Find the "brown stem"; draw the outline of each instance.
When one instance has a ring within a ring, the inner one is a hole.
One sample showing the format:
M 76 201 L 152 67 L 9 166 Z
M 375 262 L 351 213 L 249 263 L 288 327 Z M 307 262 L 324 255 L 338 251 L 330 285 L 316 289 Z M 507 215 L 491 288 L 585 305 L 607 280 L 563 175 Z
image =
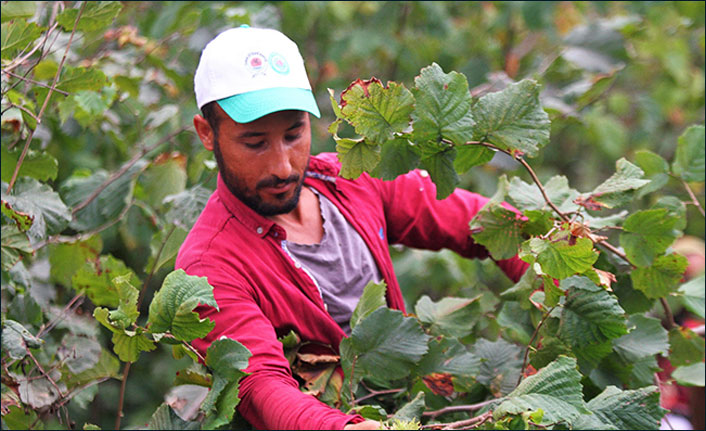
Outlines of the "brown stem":
M 467 426 L 471 428 L 474 428 L 481 425 L 492 417 L 492 412 L 489 411 L 478 416 L 469 419 L 448 423 L 444 423 L 434 424 L 422 426 L 422 429 L 432 429 L 436 430 L 443 429 L 443 430 L 456 429 Z
M 523 364 L 516 385 L 517 387 L 521 382 L 523 376 L 527 366 L 528 357 L 530 348 L 537 336 L 539 331 L 544 323 L 548 318 L 556 306 L 554 306 L 548 310 L 542 318 L 538 325 L 535 329 L 532 335 L 524 354 Z
M 704 211 L 704 209 L 700 204 L 697 198 L 685 180 L 681 179 L 681 181 L 691 199 L 690 203 L 697 207 L 702 216 L 706 217 L 706 215 Z
M 123 376 L 120 391 L 116 419 L 114 428 L 119 431 L 120 425 L 123 414 L 122 410 L 123 410 L 124 401 L 126 386 L 127 378 L 130 370 L 131 362 L 127 362 L 123 369 Z
M 37 116 L 37 125 L 41 124 L 41 119 L 51 97 L 56 88 L 57 83 L 74 37 L 78 23 L 87 3 L 83 2 L 75 20 L 70 37 L 63 56 L 53 80 L 52 84 L 40 110 Z M 34 130 L 31 130 L 16 166 L 8 186 L 7 193 L 10 193 L 16 181 L 22 164 L 27 153 L 34 134 Z
M 33 361 L 41 373 L 52 385 L 57 391 L 60 396 L 63 397 L 64 395 L 63 393 L 56 383 L 44 370 L 41 365 L 34 356 L 31 352 L 31 350 L 27 347 L 26 349 L 27 353 Z
M 65 318 L 67 312 L 76 304 L 76 307 L 80 306 L 83 301 L 84 295 L 83 293 L 79 293 L 71 300 L 57 316 L 45 325 L 42 326 L 36 336 L 37 338 L 41 338 L 44 334 L 51 330 L 57 324 Z M 77 301 L 82 300 L 79 302 Z
M 51 89 L 52 87 L 48 85 L 34 80 L 20 75 L 18 75 L 10 71 L 6 70 L 2 70 L 2 73 L 4 73 L 16 78 L 42 87 Z M 61 94 L 65 96 L 71 95 L 67 92 L 54 88 L 53 92 L 54 91 Z
M 87 388 L 104 382 L 110 379 L 112 377 L 103 377 L 96 380 L 91 381 L 85 384 L 75 388 L 71 391 L 64 397 L 62 399 L 57 405 L 59 407 L 63 406 L 67 403 L 76 395 L 80 392 Z
M 72 215 L 74 215 L 80 210 L 87 206 L 91 202 L 107 187 L 123 175 L 146 154 L 172 139 L 172 138 L 186 130 L 190 126 L 185 126 L 166 137 L 155 144 L 149 147 L 144 148 L 129 161 L 103 183 L 90 195 L 82 202 L 73 208 Z
M 675 328 L 678 327 L 678 326 L 675 321 L 673 314 L 669 305 L 667 302 L 666 298 L 660 298 L 660 302 L 665 313 L 665 315 L 667 322 L 668 328 L 666 328 L 670 330 Z
M 370 393 L 357 399 L 353 400 L 351 404 L 355 405 L 363 401 L 374 397 L 380 395 L 393 394 L 401 392 L 407 388 L 390 389 L 384 390 L 372 390 L 366 387 L 370 392 Z
M 499 402 L 503 400 L 503 398 L 498 398 L 484 401 L 479 403 L 468 405 L 463 405 L 449 406 L 438 410 L 425 412 L 421 415 L 428 416 L 434 418 L 440 415 L 447 413 L 463 411 L 473 411 L 478 410 L 484 407 L 493 403 Z

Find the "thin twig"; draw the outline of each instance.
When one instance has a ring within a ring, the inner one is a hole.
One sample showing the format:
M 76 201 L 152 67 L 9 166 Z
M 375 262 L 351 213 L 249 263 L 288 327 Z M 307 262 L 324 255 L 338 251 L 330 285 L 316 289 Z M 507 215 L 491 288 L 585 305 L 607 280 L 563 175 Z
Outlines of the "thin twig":
M 434 418 L 440 415 L 447 413 L 463 411 L 475 411 L 480 409 L 488 405 L 501 401 L 505 398 L 498 398 L 484 401 L 479 403 L 467 405 L 461 405 L 449 406 L 438 410 L 425 412 L 421 415 L 428 416 Z
M 90 195 L 82 202 L 73 208 L 72 215 L 74 215 L 80 210 L 87 206 L 91 202 L 107 187 L 123 175 L 146 154 L 159 147 L 187 129 L 190 126 L 184 126 L 175 132 L 169 135 L 155 144 L 148 147 L 144 148 L 131 159 L 102 184 Z
M 19 75 L 7 70 L 2 70 L 2 72 L 18 79 L 46 88 L 51 89 L 52 87 L 48 85 L 26 77 Z M 54 91 L 61 94 L 65 96 L 69 96 L 71 94 L 70 93 L 54 88 L 53 92 Z
M 94 385 L 102 383 L 110 379 L 112 377 L 103 377 L 98 379 L 91 381 L 81 386 L 75 388 L 66 395 L 57 405 L 59 407 L 63 406 L 67 403 L 76 395 L 80 392 Z
M 11 63 L 3 69 L 3 72 L 10 72 L 23 63 L 32 55 L 42 46 L 44 45 L 49 36 L 57 27 L 59 23 L 54 23 L 45 34 L 43 40 L 39 43 L 31 50 L 26 54 L 20 58 L 16 59 Z
M 665 313 L 665 317 L 667 321 L 668 330 L 675 329 L 673 328 L 679 327 L 678 326 L 675 321 L 673 314 L 669 305 L 665 297 L 661 298 L 660 297 L 660 302 Z
M 481 425 L 492 417 L 492 412 L 490 411 L 478 416 L 469 419 L 448 423 L 435 424 L 427 425 L 423 426 L 422 429 L 432 429 L 439 430 L 437 429 L 447 430 L 458 429 L 462 427 L 467 427 L 474 428 Z
M 398 393 L 403 391 L 407 388 L 399 388 L 395 389 L 379 390 L 375 390 L 367 389 L 371 392 L 366 395 L 352 401 L 351 405 L 356 405 L 361 402 L 379 395 L 383 395 L 392 394 Z
M 122 410 L 123 410 L 125 391 L 126 387 L 127 377 L 129 373 L 131 362 L 127 362 L 123 369 L 123 376 L 121 384 L 117 413 L 114 429 L 119 430 L 120 428 L 121 419 L 123 414 Z
M 59 395 L 63 397 L 64 395 L 63 391 L 59 388 L 55 381 L 45 372 L 41 365 L 34 356 L 31 352 L 31 350 L 27 347 L 26 346 L 26 351 L 44 377 L 48 380 L 57 391 Z
M 691 199 L 690 203 L 697 207 L 702 216 L 706 217 L 706 215 L 704 211 L 704 209 L 699 202 L 697 198 L 685 180 L 681 179 L 681 181 Z
M 84 293 L 79 293 L 71 300 L 57 316 L 45 325 L 42 326 L 36 336 L 37 338 L 41 338 L 44 334 L 48 332 L 52 329 L 61 321 L 66 317 L 66 313 L 72 308 L 80 306 L 83 301 L 84 297 Z
M 41 118 L 55 89 L 64 64 L 74 37 L 78 23 L 87 3 L 84 1 L 78 13 L 73 26 L 72 31 L 63 56 L 53 80 L 52 84 L 40 110 L 37 116 L 37 125 L 41 124 Z M 27 153 L 35 131 L 37 129 L 32 129 L 29 134 L 26 142 L 7 188 L 7 193 L 10 193 L 16 181 L 22 164 Z
M 539 332 L 539 331 L 544 323 L 548 318 L 556 306 L 549 309 L 542 318 L 538 325 L 535 329 L 532 335 L 527 347 L 525 351 L 522 368 L 517 381 L 516 386 L 518 386 L 521 382 L 527 366 L 529 351 Z

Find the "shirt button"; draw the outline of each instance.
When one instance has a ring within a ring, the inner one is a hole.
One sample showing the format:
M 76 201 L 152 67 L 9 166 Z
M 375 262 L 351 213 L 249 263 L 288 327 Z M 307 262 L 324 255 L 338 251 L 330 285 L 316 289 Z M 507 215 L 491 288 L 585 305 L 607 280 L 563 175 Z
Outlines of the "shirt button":
M 256 231 L 258 234 L 262 234 L 263 232 L 263 228 L 261 227 L 257 227 Z
M 274 237 L 278 237 L 278 233 L 276 232 L 274 232 Z
M 298 261 L 297 263 L 296 261 L 295 266 L 297 269 L 301 268 L 301 265 Z

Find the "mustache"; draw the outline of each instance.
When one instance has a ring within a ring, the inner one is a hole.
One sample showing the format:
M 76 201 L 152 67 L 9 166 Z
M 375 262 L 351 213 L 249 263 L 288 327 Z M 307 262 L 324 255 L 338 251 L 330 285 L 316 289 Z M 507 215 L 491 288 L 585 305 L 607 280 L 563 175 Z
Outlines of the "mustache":
M 294 174 L 286 179 L 281 179 L 277 177 L 272 177 L 262 180 L 256 184 L 256 189 L 271 187 L 278 187 L 283 186 L 290 183 L 298 183 L 300 179 L 299 175 Z

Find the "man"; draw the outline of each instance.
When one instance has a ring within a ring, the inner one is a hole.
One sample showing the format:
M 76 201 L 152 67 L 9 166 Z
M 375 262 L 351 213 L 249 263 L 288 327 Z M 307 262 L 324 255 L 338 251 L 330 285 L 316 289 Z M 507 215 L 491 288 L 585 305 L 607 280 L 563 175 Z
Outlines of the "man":
M 388 247 L 391 243 L 436 250 L 447 247 L 468 258 L 487 258 L 487 251 L 472 241 L 467 223 L 488 200 L 460 189 L 443 201 L 435 200 L 435 187 L 424 171 L 415 171 L 387 183 L 365 174 L 355 181 L 338 177 L 340 165 L 332 153 L 310 157 L 310 115 L 320 116 L 297 45 L 276 30 L 242 27 L 222 32 L 204 48 L 195 76 L 196 101 L 203 114 L 194 116 L 194 126 L 206 149 L 213 151 L 220 171 L 217 188 L 179 251 L 176 266 L 190 274 L 209 278 L 219 309 L 200 307 L 201 316 L 215 320 L 215 329 L 203 340 L 194 340 L 194 346 L 204 352 L 213 340 L 226 336 L 243 343 L 252 353 L 246 377 L 241 381 L 239 413 L 258 429 L 375 429 L 380 425 L 356 415 L 347 415 L 300 391 L 277 338 L 294 331 L 312 346 L 327 346 L 337 354 L 340 340 L 350 332 L 349 320 L 365 285 L 372 280 L 386 282 L 388 307 L 404 310 L 404 302 L 393 269 Z M 516 258 L 497 263 L 513 279 L 517 281 L 527 266 Z

